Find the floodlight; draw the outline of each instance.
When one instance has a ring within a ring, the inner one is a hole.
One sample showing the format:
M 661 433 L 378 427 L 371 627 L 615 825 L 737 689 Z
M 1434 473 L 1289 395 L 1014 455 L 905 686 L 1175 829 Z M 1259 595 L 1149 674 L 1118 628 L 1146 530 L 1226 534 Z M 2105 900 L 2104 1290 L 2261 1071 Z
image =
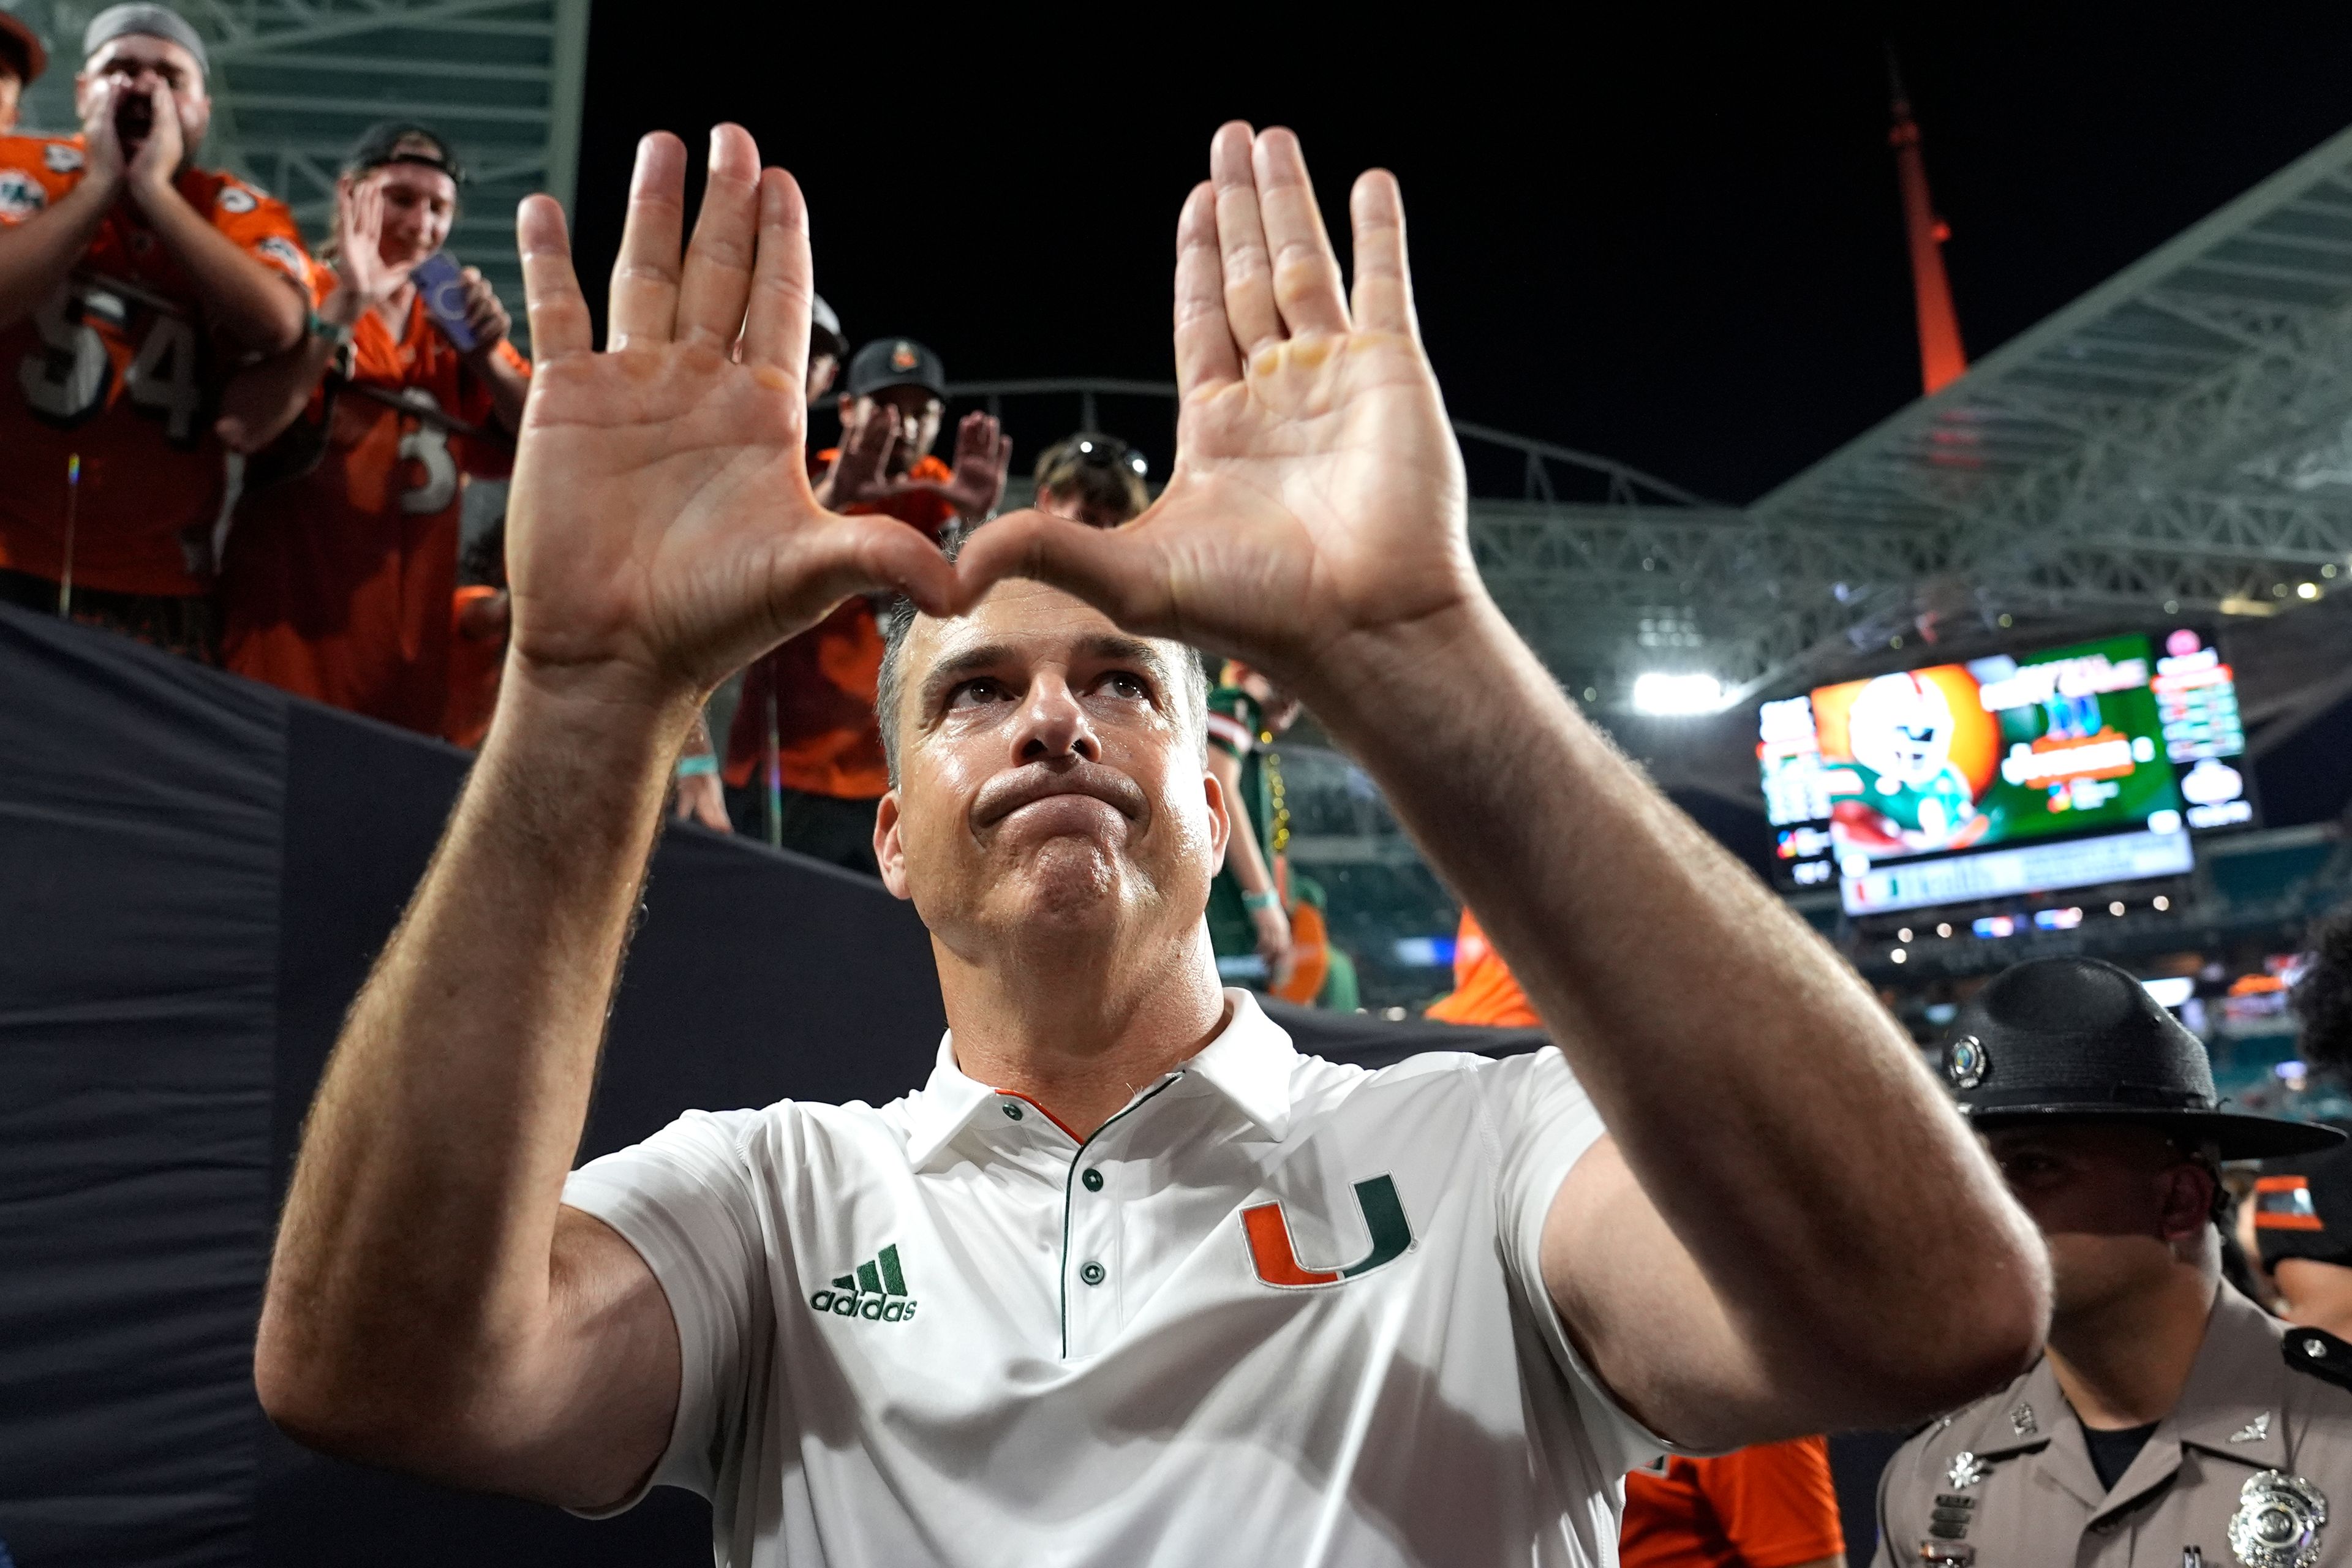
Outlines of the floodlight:
M 1702 673 L 1676 674 L 1656 671 L 1641 674 L 1633 684 L 1633 696 L 1635 710 L 1654 716 L 1702 716 L 1720 712 L 1727 704 L 1727 694 L 1720 681 L 1714 676 Z

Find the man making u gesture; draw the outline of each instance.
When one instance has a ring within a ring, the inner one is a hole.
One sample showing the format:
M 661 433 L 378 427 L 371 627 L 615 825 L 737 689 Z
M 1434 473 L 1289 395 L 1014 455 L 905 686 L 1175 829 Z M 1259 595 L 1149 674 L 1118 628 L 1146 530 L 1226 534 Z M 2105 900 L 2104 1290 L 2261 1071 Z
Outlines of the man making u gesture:
M 1460 460 L 1417 332 L 1395 180 L 1374 172 L 1355 186 L 1353 294 L 1345 289 L 1294 136 L 1229 124 L 1179 221 L 1175 302 L 1181 452 L 1162 499 L 1116 531 L 1025 512 L 980 528 L 954 561 L 893 521 L 818 510 L 802 456 L 810 255 L 799 190 L 733 126 L 713 132 L 709 192 L 681 259 L 683 147 L 665 134 L 643 143 L 600 355 L 551 201 L 528 201 L 520 225 L 539 364 L 510 498 L 515 643 L 498 718 L 435 864 L 352 1014 L 310 1120 L 269 1283 L 257 1374 L 276 1419 L 321 1447 L 465 1483 L 604 1511 L 664 1481 L 709 1495 L 724 1563 L 1609 1562 L 1622 1472 L 1668 1444 L 1717 1447 L 1948 1407 L 2011 1375 L 2036 1352 L 2048 1284 L 2035 1238 L 1905 1040 L 1853 976 L 1585 726 L 1496 612 L 1471 564 Z M 894 1103 L 690 1114 L 645 1143 L 572 1173 L 601 1027 L 672 758 L 703 690 L 852 593 L 899 590 L 879 705 L 894 776 L 875 834 L 884 879 L 927 922 L 951 1027 L 929 1083 Z M 1372 772 L 1444 875 L 1484 915 L 1561 1047 L 1500 1062 L 1438 1056 L 1373 1074 L 1299 1056 L 1244 992 L 1220 990 L 1202 913 L 1230 812 L 1205 762 L 1199 667 L 1175 637 L 1228 649 L 1301 695 Z

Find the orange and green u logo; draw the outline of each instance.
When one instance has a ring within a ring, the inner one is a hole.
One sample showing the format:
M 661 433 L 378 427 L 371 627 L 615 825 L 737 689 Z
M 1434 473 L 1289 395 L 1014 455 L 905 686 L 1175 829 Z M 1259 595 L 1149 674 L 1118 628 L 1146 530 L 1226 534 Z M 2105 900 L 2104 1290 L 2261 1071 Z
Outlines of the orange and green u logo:
M 1335 1269 L 1316 1269 L 1303 1267 L 1297 1258 L 1284 1211 L 1278 1201 L 1244 1208 L 1241 1216 L 1256 1275 L 1265 1283 L 1284 1289 L 1326 1285 L 1359 1277 L 1402 1256 L 1412 1245 L 1412 1234 L 1391 1178 L 1385 1174 L 1354 1184 L 1353 1192 L 1371 1241 L 1371 1250 L 1357 1263 Z

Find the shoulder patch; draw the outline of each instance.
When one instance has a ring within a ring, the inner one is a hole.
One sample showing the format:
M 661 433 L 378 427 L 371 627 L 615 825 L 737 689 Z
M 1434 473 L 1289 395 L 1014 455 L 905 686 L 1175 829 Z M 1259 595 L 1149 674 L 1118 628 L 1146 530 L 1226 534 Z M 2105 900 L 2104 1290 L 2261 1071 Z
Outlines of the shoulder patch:
M 309 263 L 301 249 L 292 242 L 280 236 L 268 236 L 258 241 L 256 247 L 257 252 L 267 260 L 272 261 L 297 279 L 307 285 L 310 279 Z
M 69 173 L 83 167 L 84 156 L 80 150 L 68 142 L 55 142 L 45 145 L 43 155 L 45 164 L 51 172 L 60 174 Z
M 2352 1392 L 2352 1344 L 2326 1331 L 2305 1326 L 2289 1326 L 2281 1342 L 2282 1354 L 2290 1368 Z
M 28 174 L 17 169 L 0 169 L 0 218 L 21 220 L 43 209 L 47 202 L 46 189 Z
M 236 216 L 253 212 L 258 205 L 258 197 L 253 190 L 235 183 L 225 183 L 215 200 L 218 209 Z

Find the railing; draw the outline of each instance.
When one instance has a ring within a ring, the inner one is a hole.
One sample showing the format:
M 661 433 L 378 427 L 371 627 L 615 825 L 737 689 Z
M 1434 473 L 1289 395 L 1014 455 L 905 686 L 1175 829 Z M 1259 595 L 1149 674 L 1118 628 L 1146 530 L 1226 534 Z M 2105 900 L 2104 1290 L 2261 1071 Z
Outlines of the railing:
M 1627 464 L 1568 447 L 1527 437 L 1479 424 L 1454 419 L 1452 426 L 1460 439 L 1514 453 L 1521 458 L 1522 500 L 1549 501 L 1560 500 L 1551 471 L 1555 464 L 1604 484 L 1606 504 L 1707 507 L 1719 505 Z M 950 384 L 950 398 L 980 402 L 1002 419 L 1006 398 L 1076 398 L 1079 429 L 1102 430 L 1097 399 L 1108 396 L 1164 399 L 1172 416 L 1179 393 L 1174 384 L 1105 377 L 986 380 Z

